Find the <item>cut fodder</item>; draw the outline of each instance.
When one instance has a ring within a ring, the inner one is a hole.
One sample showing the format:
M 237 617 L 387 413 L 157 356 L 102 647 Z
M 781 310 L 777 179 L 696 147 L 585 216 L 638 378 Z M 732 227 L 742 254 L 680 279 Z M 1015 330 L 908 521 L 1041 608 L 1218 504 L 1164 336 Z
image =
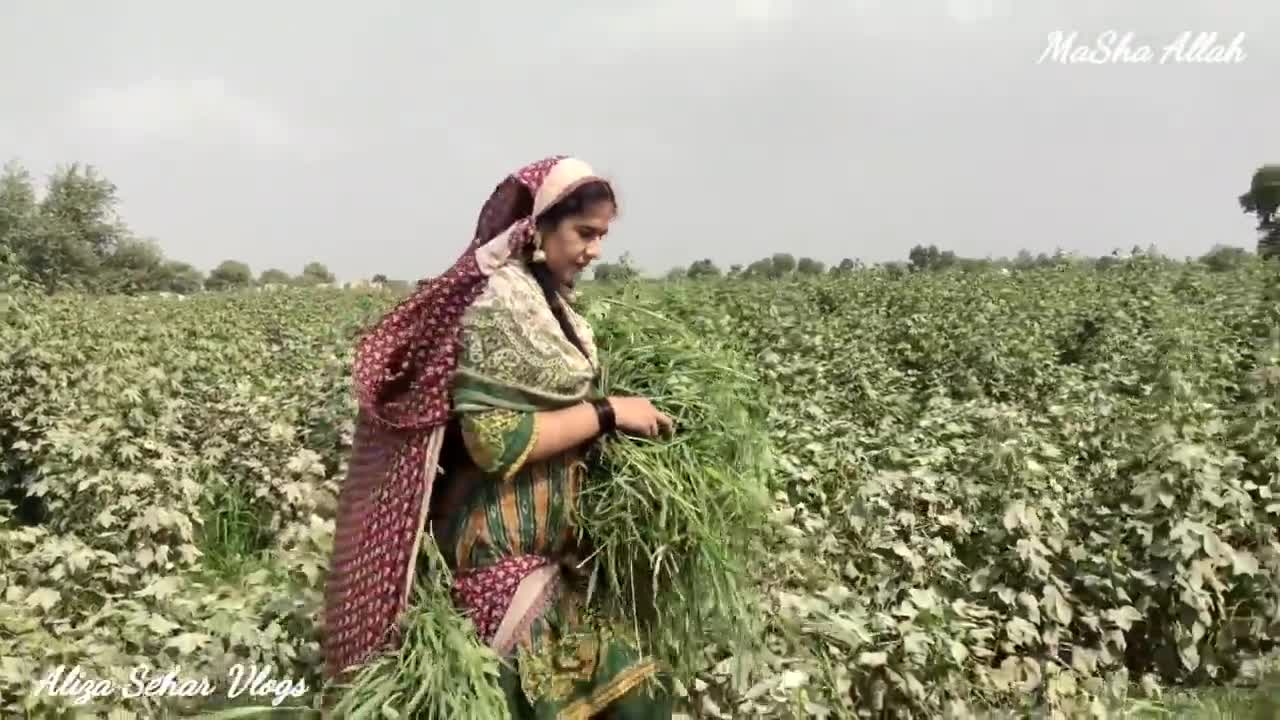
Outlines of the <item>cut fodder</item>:
M 402 641 L 396 652 L 381 656 L 363 666 L 343 693 L 333 711 L 335 717 L 354 719 L 386 717 L 428 720 L 504 720 L 510 717 L 505 695 L 499 683 L 501 660 L 492 650 L 480 642 L 471 623 L 453 605 L 449 591 L 448 574 L 433 544 L 427 543 L 436 571 L 417 580 L 415 602 L 402 618 Z
M 434 570 L 416 576 L 414 603 L 400 616 L 400 641 L 397 647 L 366 662 L 345 685 L 327 685 L 323 691 L 329 708 L 323 716 L 349 720 L 395 718 L 402 720 L 510 720 L 510 712 L 500 680 L 502 660 L 478 639 L 473 624 L 454 607 L 449 590 L 451 577 L 434 545 L 426 542 L 421 550 L 425 565 L 429 564 Z M 239 720 L 243 718 L 269 718 L 273 708 L 242 708 L 211 716 L 215 720 Z M 294 718 L 315 716 L 304 711 Z
M 600 390 L 603 394 L 645 396 L 676 422 L 674 436 L 648 440 L 620 436 L 607 440 L 593 461 L 583 491 L 578 524 L 584 544 L 591 547 L 596 570 L 590 585 L 592 600 L 607 613 L 633 625 L 646 649 L 684 678 L 710 661 L 703 650 L 715 644 L 721 653 L 738 654 L 760 637 L 754 629 L 761 610 L 754 582 L 762 555 L 758 538 L 768 516 L 771 457 L 767 432 L 768 405 L 761 386 L 743 357 L 695 335 L 687 327 L 640 303 L 601 299 L 588 308 L 603 366 Z

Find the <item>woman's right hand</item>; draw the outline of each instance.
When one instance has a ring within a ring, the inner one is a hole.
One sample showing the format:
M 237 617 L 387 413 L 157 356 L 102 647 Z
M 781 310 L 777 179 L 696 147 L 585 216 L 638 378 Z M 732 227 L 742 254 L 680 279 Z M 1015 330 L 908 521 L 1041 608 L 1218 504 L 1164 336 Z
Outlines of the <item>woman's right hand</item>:
M 669 416 L 657 410 L 647 398 L 639 397 L 612 396 L 607 399 L 613 409 L 617 427 L 624 432 L 649 438 L 657 437 L 660 432 L 671 432 L 674 428 L 674 422 Z

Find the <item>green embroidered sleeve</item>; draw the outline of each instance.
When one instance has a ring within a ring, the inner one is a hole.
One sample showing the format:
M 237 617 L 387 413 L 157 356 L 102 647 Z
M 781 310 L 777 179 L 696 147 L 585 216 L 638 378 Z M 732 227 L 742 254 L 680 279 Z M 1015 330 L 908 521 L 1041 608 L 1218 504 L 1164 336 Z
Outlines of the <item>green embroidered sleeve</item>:
M 537 430 L 535 413 L 501 409 L 491 409 L 482 411 L 462 412 L 460 422 L 464 443 L 470 456 L 477 466 L 485 472 L 501 476 L 504 481 L 513 477 L 523 465 L 536 441 Z

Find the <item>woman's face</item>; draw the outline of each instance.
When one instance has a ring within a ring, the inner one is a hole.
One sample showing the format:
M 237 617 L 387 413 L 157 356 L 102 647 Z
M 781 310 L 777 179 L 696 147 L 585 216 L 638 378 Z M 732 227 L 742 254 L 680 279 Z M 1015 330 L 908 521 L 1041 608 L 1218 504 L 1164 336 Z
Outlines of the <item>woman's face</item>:
M 546 256 L 546 264 L 552 275 L 561 286 L 572 287 L 580 273 L 601 255 L 601 243 L 608 231 L 616 209 L 611 202 L 601 201 L 592 206 L 584 213 L 567 217 L 552 232 L 543 235 L 542 248 Z

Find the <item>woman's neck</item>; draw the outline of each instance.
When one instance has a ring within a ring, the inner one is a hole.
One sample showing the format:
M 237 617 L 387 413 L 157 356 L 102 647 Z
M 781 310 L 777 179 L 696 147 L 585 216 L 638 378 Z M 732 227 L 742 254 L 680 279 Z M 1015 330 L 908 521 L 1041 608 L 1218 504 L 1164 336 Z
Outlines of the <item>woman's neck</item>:
M 566 300 L 572 300 L 576 295 L 575 283 L 558 283 L 552 277 L 550 271 L 544 264 L 537 264 L 528 258 L 522 258 L 523 266 L 545 291 L 549 286 L 554 289 L 554 294 Z

